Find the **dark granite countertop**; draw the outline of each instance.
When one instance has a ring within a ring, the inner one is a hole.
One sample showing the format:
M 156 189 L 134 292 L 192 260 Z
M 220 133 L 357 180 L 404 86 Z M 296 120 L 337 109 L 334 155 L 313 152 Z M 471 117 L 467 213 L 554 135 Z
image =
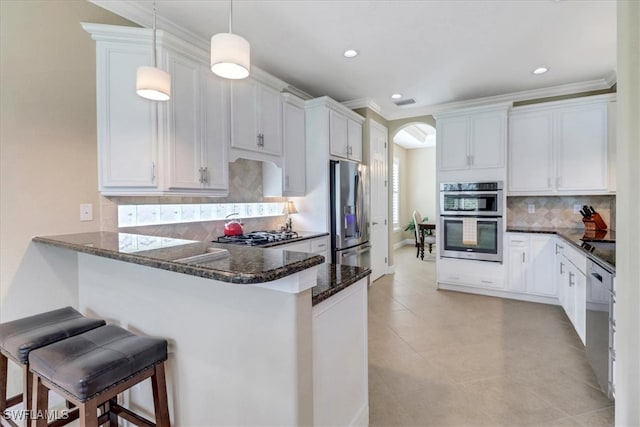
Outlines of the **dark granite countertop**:
M 572 245 L 583 252 L 589 257 L 606 268 L 615 272 L 615 249 L 605 248 L 590 244 L 590 242 L 594 242 L 615 243 L 616 238 L 614 230 L 590 231 L 580 228 L 552 228 L 507 226 L 507 232 L 554 234 L 559 236 Z
M 371 274 L 371 270 L 367 268 L 337 264 L 325 264 L 318 267 L 318 278 L 317 285 L 312 288 L 312 304 L 315 305 L 325 300 L 351 285 Z
M 302 241 L 316 238 L 325 236 L 329 236 L 329 233 L 325 232 L 322 233 L 318 232 L 313 232 L 297 231 L 298 237 L 280 241 L 268 243 L 263 245 L 259 245 L 259 247 L 264 248 L 268 248 L 283 245 L 295 243 Z
M 232 283 L 241 284 L 261 283 L 276 280 L 323 263 L 324 257 L 319 255 L 296 252 L 275 248 L 262 248 L 167 238 L 112 232 L 92 232 L 57 236 L 35 237 L 33 241 L 90 254 L 151 267 Z M 210 261 L 190 264 L 176 260 L 206 253 L 208 248 L 226 249 L 230 254 L 226 257 Z

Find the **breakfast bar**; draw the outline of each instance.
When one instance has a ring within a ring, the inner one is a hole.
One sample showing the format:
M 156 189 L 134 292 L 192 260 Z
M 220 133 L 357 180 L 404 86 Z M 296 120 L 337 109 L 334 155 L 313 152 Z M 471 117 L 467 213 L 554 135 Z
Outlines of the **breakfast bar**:
M 34 242 L 77 252 L 79 311 L 90 317 L 99 317 L 137 334 L 166 338 L 168 342 L 167 383 L 172 424 L 193 426 L 216 425 L 366 425 L 368 421 L 367 364 L 367 283 L 370 270 L 365 268 L 325 264 L 322 256 L 272 248 L 243 247 L 177 239 L 163 238 L 163 248 L 137 252 L 131 241 L 144 236 L 121 233 L 98 232 L 34 238 Z M 144 414 L 153 416 L 151 389 L 144 384 L 134 387 L 125 397 L 128 404 Z

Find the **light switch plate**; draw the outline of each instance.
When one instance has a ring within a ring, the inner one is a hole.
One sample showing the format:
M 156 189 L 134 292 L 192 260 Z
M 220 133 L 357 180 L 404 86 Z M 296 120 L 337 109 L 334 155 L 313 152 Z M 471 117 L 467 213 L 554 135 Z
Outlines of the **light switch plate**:
M 80 221 L 91 221 L 93 220 L 92 213 L 92 204 L 88 203 L 86 204 L 80 204 Z
M 535 213 L 535 205 L 533 204 L 528 204 L 528 213 L 532 214 Z

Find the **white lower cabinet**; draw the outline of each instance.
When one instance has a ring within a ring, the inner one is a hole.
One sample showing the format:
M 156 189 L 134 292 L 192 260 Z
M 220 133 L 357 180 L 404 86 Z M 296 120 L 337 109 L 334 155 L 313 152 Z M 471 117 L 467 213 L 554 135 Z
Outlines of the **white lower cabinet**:
M 310 253 L 321 255 L 325 258 L 325 263 L 330 262 L 329 243 L 328 236 L 323 236 L 315 238 L 287 244 L 275 246 L 274 248 L 284 249 L 290 251 Z
M 437 275 L 438 287 L 442 289 L 457 289 L 460 287 L 474 288 L 492 290 L 505 290 L 504 267 L 502 263 L 443 258 L 439 258 L 437 266 Z
M 524 293 L 528 295 L 550 297 L 557 297 L 557 292 L 553 271 L 549 267 L 553 265 L 555 260 L 555 237 L 546 235 L 535 235 L 520 233 L 509 233 L 508 240 L 508 287 L 509 291 Z
M 586 313 L 587 295 L 586 272 L 586 256 L 570 246 L 560 244 L 557 256 L 557 263 L 559 267 L 556 272 L 562 306 L 564 310 L 574 327 L 584 345 L 586 342 Z
M 312 307 L 313 373 L 313 426 L 367 426 L 369 422 L 368 387 L 367 279 L 364 278 L 333 296 Z

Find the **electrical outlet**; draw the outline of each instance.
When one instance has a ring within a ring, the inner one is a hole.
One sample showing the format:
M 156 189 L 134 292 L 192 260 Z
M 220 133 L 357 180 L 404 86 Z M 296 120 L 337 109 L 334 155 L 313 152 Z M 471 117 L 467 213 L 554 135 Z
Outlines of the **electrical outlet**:
M 579 213 L 582 207 L 582 206 L 578 204 L 574 204 L 573 207 L 573 213 Z
M 533 204 L 528 204 L 528 213 L 532 214 L 535 213 L 535 205 Z
M 80 204 L 80 221 L 91 221 L 93 220 L 92 213 L 92 204 L 88 203 L 89 204 Z

